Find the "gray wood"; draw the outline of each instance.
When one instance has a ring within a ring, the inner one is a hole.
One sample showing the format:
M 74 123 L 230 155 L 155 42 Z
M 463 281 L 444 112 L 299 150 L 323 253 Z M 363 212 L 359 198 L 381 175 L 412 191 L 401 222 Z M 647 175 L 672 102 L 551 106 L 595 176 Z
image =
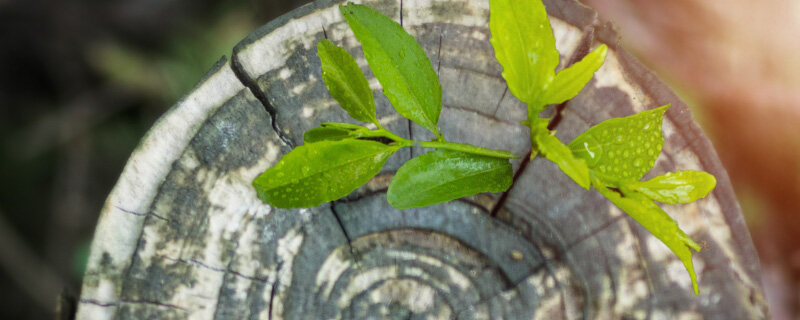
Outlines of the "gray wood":
M 663 244 L 594 191 L 583 191 L 544 159 L 513 163 L 518 177 L 508 193 L 479 195 L 425 208 L 401 211 L 389 207 L 384 194 L 392 175 L 403 162 L 425 151 L 416 149 L 397 153 L 377 177 L 344 199 L 315 208 L 299 210 L 278 210 L 259 202 L 249 182 L 302 142 L 302 133 L 324 121 L 350 121 L 323 87 L 315 44 L 326 36 L 355 55 L 375 91 L 379 120 L 396 133 L 420 139 L 432 137 L 415 124 L 396 116 L 367 67 L 358 45 L 337 10 L 338 1 L 317 1 L 266 24 L 235 47 L 231 60 L 222 59 L 191 93 L 157 122 L 132 155 L 103 210 L 93 242 L 78 311 L 78 319 L 291 319 L 370 318 L 427 319 L 681 318 L 754 319 L 768 317 L 759 279 L 759 263 L 728 178 L 709 142 L 691 118 L 688 109 L 669 89 L 621 48 L 612 27 L 599 24 L 595 12 L 571 0 L 546 0 L 564 65 L 577 60 L 602 42 L 610 45 L 608 60 L 585 90 L 574 100 L 551 110 L 558 137 L 567 142 L 599 121 L 673 103 L 665 122 L 666 144 L 652 174 L 678 169 L 701 169 L 717 175 L 718 187 L 709 197 L 691 205 L 664 207 L 692 237 L 708 246 L 694 257 L 702 294 L 693 296 L 690 281 L 682 265 Z M 488 1 L 385 0 L 364 2 L 400 22 L 419 40 L 440 76 L 444 95 L 440 129 L 449 140 L 524 153 L 529 151 L 528 132 L 519 122 L 525 117 L 524 106 L 508 92 L 488 40 Z

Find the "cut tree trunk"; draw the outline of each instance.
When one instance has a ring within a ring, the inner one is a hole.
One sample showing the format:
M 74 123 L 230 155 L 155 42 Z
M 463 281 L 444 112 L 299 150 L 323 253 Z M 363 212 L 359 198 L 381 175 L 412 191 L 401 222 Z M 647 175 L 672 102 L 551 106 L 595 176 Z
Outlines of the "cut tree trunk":
M 344 199 L 313 208 L 297 210 L 274 209 L 258 200 L 250 182 L 302 141 L 302 133 L 324 121 L 350 121 L 324 88 L 315 43 L 326 37 L 355 55 L 375 92 L 379 117 L 384 126 L 400 135 L 422 140 L 433 136 L 394 113 L 367 66 L 359 46 L 339 12 L 338 1 L 319 1 L 293 11 L 261 28 L 237 45 L 230 60 L 223 58 L 193 90 L 158 121 L 135 150 L 106 203 L 96 231 L 79 304 L 78 319 L 357 319 L 361 318 L 512 319 L 603 318 L 608 319 L 681 318 L 754 319 L 768 317 L 759 280 L 758 259 L 727 176 L 708 140 L 692 119 L 687 107 L 663 84 L 620 47 L 612 27 L 599 24 L 595 12 L 571 0 L 551 0 L 546 3 L 564 65 L 576 61 L 601 42 L 610 46 L 606 63 L 576 99 L 552 109 L 557 136 L 565 143 L 598 122 L 672 103 L 664 122 L 666 144 L 651 175 L 682 169 L 706 170 L 718 178 L 718 186 L 710 196 L 690 205 L 663 206 L 687 233 L 707 246 L 694 256 L 701 294 L 695 297 L 684 266 L 661 242 L 593 190 L 582 190 L 547 160 L 514 161 L 515 183 L 507 193 L 475 196 L 425 208 L 399 211 L 389 207 L 384 194 L 392 175 L 402 163 L 426 150 L 408 148 L 392 157 L 380 175 Z M 363 1 L 402 24 L 424 47 L 442 83 L 444 106 L 439 127 L 449 140 L 511 151 L 521 155 L 529 152 L 528 130 L 518 123 L 525 118 L 525 108 L 507 89 L 490 43 L 488 0 Z

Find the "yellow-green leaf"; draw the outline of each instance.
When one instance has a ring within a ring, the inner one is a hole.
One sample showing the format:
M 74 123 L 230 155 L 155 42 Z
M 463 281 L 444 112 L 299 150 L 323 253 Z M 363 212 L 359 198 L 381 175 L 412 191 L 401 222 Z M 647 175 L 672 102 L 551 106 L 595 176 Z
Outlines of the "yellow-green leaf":
M 279 208 L 296 208 L 317 206 L 324 202 L 336 200 L 347 195 L 360 186 L 367 182 L 378 173 L 387 160 L 399 147 L 386 145 L 375 141 L 348 139 L 334 141 L 328 140 L 310 143 L 297 147 L 283 157 L 277 164 L 260 175 L 253 183 L 259 198 L 266 203 Z
M 714 188 L 716 184 L 716 180 L 714 176 L 705 172 L 693 171 L 688 170 L 665 174 L 646 181 L 637 181 L 629 183 L 625 186 L 631 190 L 639 192 L 656 201 L 669 204 L 687 203 L 695 201 L 704 197 L 710 193 Z
M 436 74 L 429 59 L 414 38 L 410 35 L 397 23 L 369 7 L 355 4 L 349 4 L 339 8 L 354 34 L 361 44 L 366 59 L 371 69 L 382 86 L 385 94 L 399 114 L 415 122 L 439 136 L 437 125 L 442 106 L 442 91 Z
M 581 60 L 556 74 L 554 80 L 546 88 L 541 100 L 543 104 L 559 104 L 575 97 L 592 78 L 595 72 L 603 64 L 607 51 L 606 45 L 601 45 L 587 55 Z
M 540 0 L 490 0 L 490 19 L 489 26 L 491 33 L 490 41 L 494 49 L 496 58 L 503 68 L 502 74 L 508 85 L 510 91 L 521 101 L 529 104 L 538 102 L 543 88 L 553 80 L 555 69 L 559 63 L 559 55 L 555 46 L 555 41 L 545 8 Z
M 691 247 L 696 251 L 700 251 L 700 246 L 681 230 L 676 222 L 665 212 L 657 205 L 643 194 L 636 192 L 629 192 L 622 195 L 616 191 L 607 188 L 605 183 L 597 179 L 593 179 L 593 185 L 599 192 L 640 224 L 662 242 L 681 260 L 689 274 L 695 294 L 699 294 L 696 275 L 693 267 Z
M 570 150 L 579 158 L 584 159 L 591 170 L 607 180 L 626 181 L 635 181 L 641 179 L 654 165 L 661 151 L 664 141 L 661 126 L 664 114 L 670 105 L 666 105 L 652 110 L 644 111 L 628 117 L 609 119 L 591 128 L 574 139 L 569 145 Z
M 539 118 L 533 127 L 535 128 L 531 135 L 533 141 L 534 149 L 551 161 L 558 165 L 561 170 L 583 188 L 589 189 L 590 183 L 590 176 L 589 169 L 583 159 L 575 157 L 568 147 L 565 145 L 547 130 L 547 118 Z
M 322 76 L 325 84 L 331 95 L 350 116 L 355 119 L 360 121 L 369 122 L 377 124 L 373 93 L 369 87 L 367 80 L 354 59 L 348 52 L 332 43 L 329 39 L 324 39 L 318 43 L 317 48 L 319 57 L 321 62 Z

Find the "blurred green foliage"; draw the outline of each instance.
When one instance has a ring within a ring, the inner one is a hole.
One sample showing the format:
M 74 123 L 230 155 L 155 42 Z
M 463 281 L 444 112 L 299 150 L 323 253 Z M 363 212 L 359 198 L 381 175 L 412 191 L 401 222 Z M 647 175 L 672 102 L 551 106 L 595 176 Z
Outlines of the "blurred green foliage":
M 229 56 L 234 45 L 257 27 L 256 21 L 246 8 L 241 7 L 228 10 L 206 25 L 193 26 L 182 32 L 174 32 L 166 36 L 163 47 L 154 49 L 137 47 L 115 39 L 101 41 L 88 48 L 87 57 L 91 67 L 113 84 L 123 86 L 138 91 L 163 103 L 172 103 L 190 90 L 213 64 L 223 56 Z

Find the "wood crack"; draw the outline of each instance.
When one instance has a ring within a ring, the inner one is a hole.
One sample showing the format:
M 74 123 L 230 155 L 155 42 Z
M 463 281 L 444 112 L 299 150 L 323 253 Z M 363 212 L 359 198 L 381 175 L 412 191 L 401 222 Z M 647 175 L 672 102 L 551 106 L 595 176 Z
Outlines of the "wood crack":
M 233 263 L 237 260 L 237 255 L 234 254 L 229 260 L 225 269 L 217 268 L 207 265 L 195 259 L 190 259 L 188 260 L 208 269 L 226 273 L 224 275 L 231 274 L 237 277 L 260 282 L 265 283 L 269 280 L 266 278 L 261 278 L 253 276 L 248 276 L 232 269 Z M 216 319 L 222 299 L 218 298 L 224 294 L 224 289 L 227 282 L 227 278 L 223 276 L 222 282 L 219 287 L 216 301 L 214 318 Z M 240 232 L 236 232 L 232 238 L 236 238 L 232 251 L 235 253 L 239 249 L 241 236 Z M 241 230 L 246 230 L 253 220 L 251 216 L 247 215 Z
M 402 28 L 404 26 L 403 15 L 403 0 L 400 0 L 399 11 L 399 16 L 400 20 L 399 22 Z
M 506 84 L 503 92 L 499 100 L 493 113 L 493 116 L 496 117 L 497 113 L 498 112 L 502 102 L 504 99 L 509 89 L 508 88 L 507 84 Z
M 531 156 L 531 151 L 529 150 L 522 159 L 523 159 L 518 170 L 514 174 L 512 179 L 512 183 L 508 190 L 502 193 L 500 197 L 491 210 L 490 215 L 493 218 L 497 218 L 499 211 L 503 208 L 508 196 L 518 180 L 527 167 L 534 159 L 528 160 Z
M 285 132 L 281 129 L 277 122 L 277 112 L 274 106 L 269 101 L 265 93 L 258 85 L 255 80 L 247 75 L 239 60 L 239 48 L 238 46 L 233 49 L 230 64 L 234 74 L 239 81 L 246 87 L 247 87 L 265 109 L 270 117 L 270 122 L 272 127 L 275 132 L 284 143 L 292 149 L 295 145 Z
M 436 70 L 437 76 L 440 76 L 441 58 L 441 51 L 442 47 L 443 33 L 440 33 L 439 36 L 438 46 L 437 55 L 437 72 Z
M 183 311 L 189 311 L 187 308 L 172 304 L 164 303 L 156 301 L 144 300 L 124 300 L 109 302 L 103 302 L 93 299 L 79 299 L 80 303 L 91 304 L 102 307 L 118 307 L 124 304 L 146 304 L 153 305 L 175 309 Z
M 227 268 L 220 268 L 211 266 L 204 263 L 198 260 L 194 259 L 186 259 L 167 257 L 161 257 L 165 259 L 176 262 L 180 262 L 185 264 L 196 265 L 203 268 L 210 270 L 234 275 L 245 279 L 262 282 L 267 282 L 269 278 L 264 278 L 253 276 L 246 275 L 238 271 L 232 270 L 230 267 L 231 263 L 230 262 Z
M 360 262 L 360 258 L 357 252 L 352 245 L 352 240 L 340 217 L 339 213 L 335 210 L 335 202 L 330 202 L 330 209 L 335 219 L 347 242 L 348 248 L 350 253 L 353 258 L 354 262 L 359 270 L 361 267 Z
M 164 217 L 159 215 L 152 212 L 141 213 L 130 210 L 125 209 L 118 206 L 114 207 L 125 213 L 131 214 L 137 216 L 151 216 L 160 220 L 170 223 L 175 223 L 175 221 L 165 218 Z
M 276 274 L 276 279 L 272 286 L 270 290 L 270 296 L 268 308 L 268 320 L 272 319 L 274 300 L 278 293 L 277 293 L 280 283 L 280 278 L 279 276 L 284 262 L 280 261 L 277 266 L 275 274 Z

